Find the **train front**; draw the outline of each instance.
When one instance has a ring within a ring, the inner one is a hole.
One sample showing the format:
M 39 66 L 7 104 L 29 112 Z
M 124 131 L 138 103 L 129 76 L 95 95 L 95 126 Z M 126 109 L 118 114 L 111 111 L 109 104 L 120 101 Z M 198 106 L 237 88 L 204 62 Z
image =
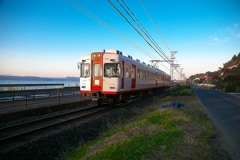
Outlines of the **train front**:
M 120 52 L 116 50 L 105 50 L 107 51 L 99 52 L 93 52 L 91 56 L 92 60 L 92 74 L 93 72 L 91 84 L 92 98 L 93 101 L 97 101 L 99 105 L 100 104 L 103 103 L 107 103 L 111 105 L 117 103 L 118 96 L 115 96 L 119 93 L 121 86 L 121 65 L 119 62 L 119 54 Z
M 85 95 L 86 96 L 87 94 L 91 94 L 91 68 L 90 70 L 91 62 L 91 54 L 87 54 L 89 55 L 85 55 L 80 58 L 80 62 L 78 63 L 78 67 L 80 70 L 80 93 Z

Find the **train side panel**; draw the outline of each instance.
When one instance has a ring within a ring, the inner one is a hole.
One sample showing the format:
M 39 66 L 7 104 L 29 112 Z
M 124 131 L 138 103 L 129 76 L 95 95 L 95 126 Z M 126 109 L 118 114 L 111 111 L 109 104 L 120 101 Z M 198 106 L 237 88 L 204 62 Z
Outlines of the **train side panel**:
M 118 94 L 120 91 L 121 93 L 122 77 L 122 71 L 120 62 L 118 54 L 110 53 L 104 53 L 103 58 L 103 87 L 102 93 L 105 94 Z
M 91 66 L 91 54 L 87 54 L 89 55 L 85 55 L 80 58 L 80 86 L 79 84 L 80 88 L 80 92 L 84 94 L 90 94 L 91 92 L 91 68 L 90 70 Z
M 81 82 L 81 92 L 91 93 L 92 100 L 96 101 L 100 104 L 103 103 L 107 103 L 111 105 L 118 103 L 121 101 L 128 101 L 129 97 L 134 96 L 141 96 L 161 91 L 169 87 L 170 83 L 170 76 L 164 72 L 151 66 L 137 60 L 132 59 L 132 57 L 127 55 L 122 55 L 121 51 L 115 50 L 105 50 L 102 52 L 94 52 L 90 55 L 84 56 L 80 59 L 83 61 L 82 66 L 86 69 L 82 69 L 80 78 Z

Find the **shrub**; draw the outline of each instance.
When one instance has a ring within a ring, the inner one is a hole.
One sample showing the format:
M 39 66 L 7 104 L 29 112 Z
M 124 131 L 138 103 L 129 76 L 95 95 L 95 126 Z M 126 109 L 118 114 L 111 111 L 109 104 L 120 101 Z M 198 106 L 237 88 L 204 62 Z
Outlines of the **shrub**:
M 232 84 L 228 85 L 226 85 L 225 88 L 225 92 L 236 92 L 236 85 Z
M 194 95 L 189 85 L 177 85 L 175 89 L 170 93 L 170 95 L 175 96 L 190 96 Z

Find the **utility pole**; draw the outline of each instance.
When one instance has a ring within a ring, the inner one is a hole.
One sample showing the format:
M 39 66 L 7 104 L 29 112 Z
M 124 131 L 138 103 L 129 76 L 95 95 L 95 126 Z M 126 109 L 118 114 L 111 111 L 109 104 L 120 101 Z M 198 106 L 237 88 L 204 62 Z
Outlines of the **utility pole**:
M 148 61 L 152 63 L 149 64 L 155 68 L 156 68 L 160 69 L 159 68 L 158 62 L 168 62 L 164 60 L 152 60 Z
M 184 76 L 183 69 L 185 68 L 181 68 L 180 71 L 181 72 L 180 75 L 182 80 L 184 80 Z
M 171 82 L 172 84 L 174 79 L 173 78 L 173 73 L 174 69 L 175 69 L 181 65 L 179 64 L 174 64 L 175 56 L 174 55 L 179 51 L 171 51 L 171 54 L 169 62 L 170 60 L 170 72 L 171 78 Z
M 179 66 L 180 68 L 180 64 L 174 64 L 175 57 L 174 55 L 179 51 L 171 51 L 170 59 L 166 60 L 150 60 L 150 64 L 156 68 L 157 68 L 159 67 L 158 62 L 169 62 L 170 64 L 170 70 L 171 82 L 171 86 L 173 83 L 173 79 L 174 81 L 173 74 L 174 70 L 176 70 Z M 183 68 L 182 67 L 180 75 L 183 76 L 182 71 Z

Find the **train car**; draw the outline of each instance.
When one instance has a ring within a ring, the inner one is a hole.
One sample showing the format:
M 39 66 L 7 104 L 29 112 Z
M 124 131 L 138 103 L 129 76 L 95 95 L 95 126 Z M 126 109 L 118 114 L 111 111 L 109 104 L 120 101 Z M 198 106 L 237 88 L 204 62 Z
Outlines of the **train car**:
M 89 55 L 85 55 L 80 58 L 80 62 L 78 64 L 78 68 L 80 71 L 80 93 L 85 95 L 86 96 L 87 94 L 91 94 L 91 67 L 90 69 L 91 65 L 91 54 L 87 54 Z
M 92 72 L 91 81 L 91 96 L 93 101 L 97 101 L 99 104 L 103 103 L 107 103 L 111 105 L 114 105 L 122 101 L 127 101 L 133 96 L 143 96 L 148 94 L 152 94 L 159 91 L 169 88 L 170 84 L 170 76 L 164 72 L 151 66 L 144 63 L 137 59 L 133 60 L 131 56 L 127 55 L 123 55 L 121 51 L 115 50 L 105 50 L 102 52 L 93 52 L 91 55 L 91 74 Z

